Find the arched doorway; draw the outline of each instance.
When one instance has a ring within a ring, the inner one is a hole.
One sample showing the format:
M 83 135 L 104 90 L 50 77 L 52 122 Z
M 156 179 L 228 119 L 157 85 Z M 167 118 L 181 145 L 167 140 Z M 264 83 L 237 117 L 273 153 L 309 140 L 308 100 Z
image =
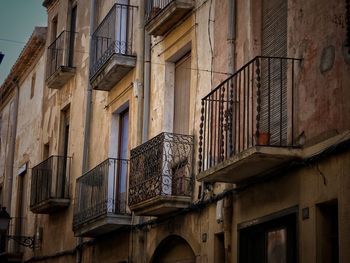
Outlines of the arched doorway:
M 151 263 L 195 263 L 195 255 L 192 249 L 186 240 L 185 240 L 179 236 L 173 235 L 163 240 L 156 249 L 151 261 Z

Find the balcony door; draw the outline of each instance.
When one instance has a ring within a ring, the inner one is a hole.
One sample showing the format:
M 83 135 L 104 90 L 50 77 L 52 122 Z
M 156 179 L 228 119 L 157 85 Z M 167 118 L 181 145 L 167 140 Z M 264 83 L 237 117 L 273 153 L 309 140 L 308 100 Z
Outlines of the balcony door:
M 287 61 L 276 59 L 262 59 L 261 64 L 261 100 L 260 125 L 260 132 L 269 133 L 269 145 L 280 146 L 287 144 Z M 271 57 L 287 57 L 287 31 L 288 5 L 287 0 L 262 0 L 262 46 L 261 55 Z
M 67 188 L 67 180 L 66 176 L 67 174 L 68 160 L 67 155 L 68 157 L 69 138 L 70 124 L 70 113 L 69 108 L 63 111 L 62 110 L 61 122 L 62 120 L 61 135 L 61 154 L 64 158 L 58 158 L 57 160 L 57 164 L 53 165 L 57 166 L 57 171 L 56 173 L 57 179 L 53 182 L 57 182 L 57 186 L 56 193 L 57 197 L 64 198 L 66 197 Z M 51 161 L 54 162 L 54 159 Z
M 117 2 L 118 6 L 117 4 L 116 15 L 116 40 L 117 50 L 118 50 L 120 54 L 127 54 L 129 42 L 128 44 L 128 9 L 127 5 L 129 4 L 129 0 L 119 0 Z
M 74 51 L 76 26 L 77 14 L 77 7 L 76 5 L 71 8 L 70 19 L 70 24 L 69 41 L 68 60 L 68 65 L 69 67 L 73 67 L 74 59 Z
M 127 109 L 120 113 L 119 127 L 118 138 L 118 159 L 124 160 L 128 160 L 128 140 L 129 118 L 129 110 Z M 125 211 L 127 186 L 127 179 L 128 163 L 125 161 L 119 161 L 118 174 L 117 183 L 118 195 L 119 195 L 116 199 L 117 208 L 121 212 Z

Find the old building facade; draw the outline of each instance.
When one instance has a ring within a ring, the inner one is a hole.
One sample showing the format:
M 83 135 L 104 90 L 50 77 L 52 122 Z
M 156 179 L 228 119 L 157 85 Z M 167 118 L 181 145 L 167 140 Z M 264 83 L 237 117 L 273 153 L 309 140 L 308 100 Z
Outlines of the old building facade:
M 347 247 L 350 243 L 350 181 L 348 177 L 350 128 L 348 103 L 350 80 L 350 8 L 348 0 L 325 1 L 277 0 L 246 1 L 242 0 L 90 0 L 44 0 L 43 5 L 47 8 L 48 28 L 36 28 L 1 89 L 0 123 L 0 201 L 11 217 L 9 231 L 1 235 L 1 256 L 12 262 L 328 262 L 349 262 L 350 253 Z

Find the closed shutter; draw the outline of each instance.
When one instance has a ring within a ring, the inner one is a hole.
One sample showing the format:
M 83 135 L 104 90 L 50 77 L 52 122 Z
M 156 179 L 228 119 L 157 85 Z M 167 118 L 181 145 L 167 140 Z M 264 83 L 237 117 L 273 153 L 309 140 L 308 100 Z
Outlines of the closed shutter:
M 174 102 L 174 120 L 173 127 L 174 133 L 185 134 L 189 134 L 189 121 L 190 99 L 190 91 L 191 63 L 191 59 L 190 55 L 185 57 L 176 63 L 175 74 L 175 79 Z
M 261 62 L 261 85 L 261 102 L 260 125 L 260 132 L 266 132 L 270 134 L 270 145 L 285 145 L 287 142 L 287 71 L 287 64 L 286 60 L 278 59 L 265 59 L 263 58 Z M 288 13 L 287 4 L 287 0 L 263 0 L 262 29 L 262 55 L 270 57 L 287 57 L 287 17 Z

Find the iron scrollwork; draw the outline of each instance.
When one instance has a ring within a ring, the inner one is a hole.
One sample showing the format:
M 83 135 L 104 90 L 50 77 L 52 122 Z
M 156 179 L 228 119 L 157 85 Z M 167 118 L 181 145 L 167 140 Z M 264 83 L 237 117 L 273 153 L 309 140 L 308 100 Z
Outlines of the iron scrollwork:
M 35 239 L 34 237 L 24 236 L 14 236 L 10 235 L 6 237 L 8 238 L 6 239 L 11 239 L 15 241 L 17 243 L 21 245 L 26 247 L 34 249 Z
M 129 204 L 134 205 L 158 196 L 191 196 L 193 184 L 192 171 L 193 136 L 175 134 L 163 132 L 147 142 L 137 147 L 131 151 L 130 179 L 129 198 Z

